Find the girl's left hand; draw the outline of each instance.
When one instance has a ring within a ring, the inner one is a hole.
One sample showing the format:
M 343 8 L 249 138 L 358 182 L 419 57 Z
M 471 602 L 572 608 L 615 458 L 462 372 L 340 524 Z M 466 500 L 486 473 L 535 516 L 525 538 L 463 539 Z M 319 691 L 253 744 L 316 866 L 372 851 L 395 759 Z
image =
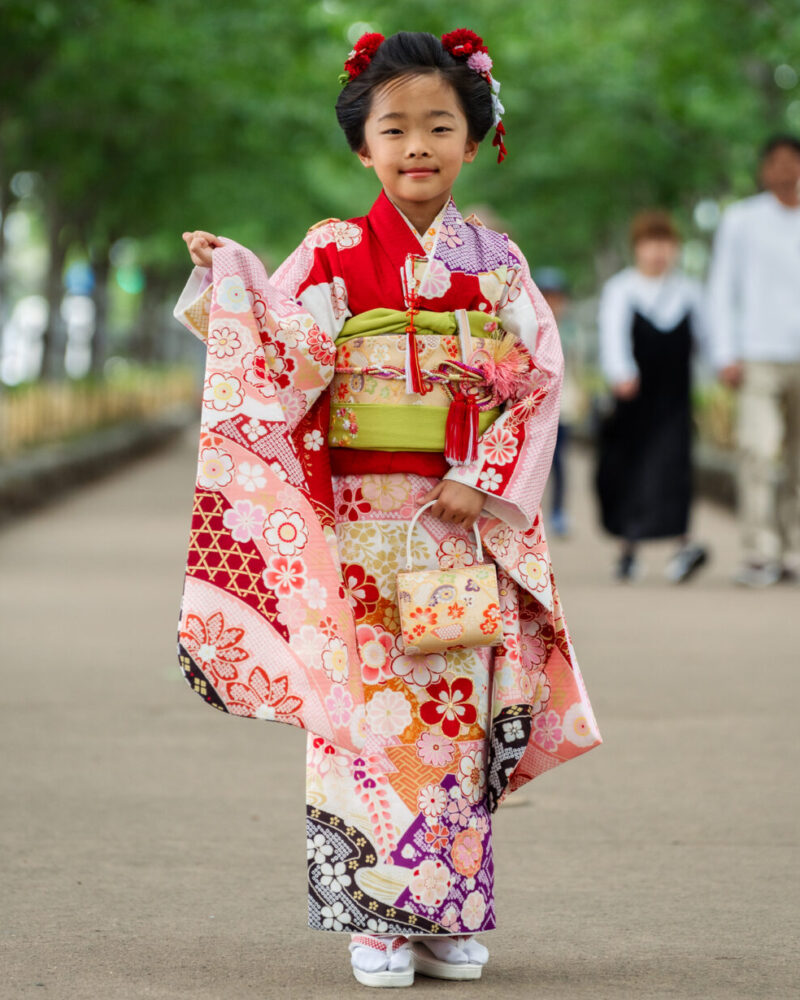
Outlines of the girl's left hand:
M 444 479 L 439 482 L 421 501 L 420 506 L 433 500 L 437 501 L 429 512 L 444 522 L 456 524 L 468 530 L 473 527 L 483 507 L 484 496 L 482 492 L 467 485 Z

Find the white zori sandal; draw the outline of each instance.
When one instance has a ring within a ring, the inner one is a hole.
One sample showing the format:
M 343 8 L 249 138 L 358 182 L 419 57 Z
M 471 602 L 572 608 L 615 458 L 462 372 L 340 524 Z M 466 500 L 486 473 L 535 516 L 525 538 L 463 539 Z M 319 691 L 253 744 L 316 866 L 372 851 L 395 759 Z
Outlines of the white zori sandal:
M 414 967 L 416 971 L 428 977 L 449 980 L 472 980 L 480 978 L 483 966 L 487 963 L 489 955 L 488 949 L 471 937 L 446 937 L 426 936 L 413 938 Z
M 402 936 L 378 936 L 362 934 L 356 934 L 351 937 L 350 947 L 352 971 L 357 981 L 364 985 L 374 987 L 402 987 L 414 985 L 414 969 L 412 951 L 407 938 Z

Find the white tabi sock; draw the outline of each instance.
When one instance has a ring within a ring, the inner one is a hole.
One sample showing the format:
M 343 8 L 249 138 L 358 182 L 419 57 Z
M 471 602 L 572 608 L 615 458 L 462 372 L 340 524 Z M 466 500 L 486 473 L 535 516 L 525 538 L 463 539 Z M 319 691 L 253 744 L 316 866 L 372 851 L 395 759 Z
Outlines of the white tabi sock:
M 474 938 L 475 937 L 460 937 L 456 939 L 461 949 L 467 956 L 470 962 L 481 965 L 485 965 L 488 961 L 489 955 L 488 949 Z
M 412 959 L 412 954 L 406 938 L 401 936 L 353 934 L 349 945 L 352 966 L 363 972 L 372 973 L 385 971 L 400 972 L 409 969 Z
M 470 961 L 469 957 L 460 945 L 460 938 L 431 936 L 415 937 L 415 941 L 422 944 L 438 959 L 452 965 L 464 964 Z

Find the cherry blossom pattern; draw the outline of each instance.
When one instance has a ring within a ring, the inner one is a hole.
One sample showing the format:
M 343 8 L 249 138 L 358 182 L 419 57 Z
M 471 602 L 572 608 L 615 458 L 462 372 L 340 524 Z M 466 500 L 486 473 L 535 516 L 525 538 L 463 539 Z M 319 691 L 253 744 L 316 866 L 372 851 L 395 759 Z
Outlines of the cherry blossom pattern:
M 346 867 L 345 862 L 323 862 L 320 867 L 318 877 L 320 885 L 330 888 L 330 892 L 337 893 L 351 884 L 352 878 L 346 874 Z
M 346 315 L 347 309 L 347 292 L 346 285 L 343 279 L 338 276 L 334 276 L 331 285 L 331 302 L 335 319 L 339 319 Z
M 358 521 L 371 510 L 371 505 L 363 496 L 360 488 L 355 488 L 345 487 L 341 492 L 338 507 L 338 514 L 340 518 L 345 518 L 350 521 Z
M 456 872 L 467 878 L 471 878 L 479 871 L 483 855 L 483 847 L 482 840 L 477 830 L 472 827 L 458 831 L 454 836 L 450 854 Z
M 448 224 L 442 224 L 439 233 L 439 239 L 444 242 L 448 248 L 453 249 L 463 244 L 463 239 L 459 236 L 455 227 Z
M 232 480 L 233 457 L 217 448 L 206 448 L 202 450 L 198 464 L 197 482 L 200 487 L 213 490 L 220 489 L 230 484 Z
M 501 615 L 499 605 L 495 603 L 490 603 L 484 610 L 481 622 L 479 627 L 483 634 L 489 636 L 496 632 L 501 620 Z
M 329 336 L 321 331 L 318 326 L 314 325 L 308 332 L 306 336 L 308 350 L 312 358 L 323 365 L 329 366 L 334 364 L 336 359 L 336 348 Z
M 236 352 L 241 348 L 242 344 L 239 332 L 233 324 L 217 324 L 209 329 L 207 344 L 208 354 L 221 361 L 225 361 L 233 357 Z
M 412 720 L 410 703 L 402 693 L 388 688 L 374 693 L 366 705 L 366 712 L 367 724 L 374 735 L 391 737 L 400 735 L 410 724 Z
M 443 824 L 434 822 L 425 830 L 424 840 L 430 851 L 437 851 L 444 850 L 447 846 L 449 839 L 449 829 Z
M 344 905 L 340 900 L 336 900 L 332 904 L 321 907 L 320 914 L 323 928 L 327 930 L 337 931 L 341 931 L 348 925 L 350 925 L 352 918 L 350 913 L 344 909 Z
M 255 443 L 258 439 L 264 435 L 266 431 L 266 425 L 261 421 L 255 418 L 252 418 L 241 426 L 241 431 L 251 443 Z
M 512 461 L 516 456 L 518 449 L 517 437 L 508 428 L 496 423 L 483 437 L 481 442 L 484 450 L 485 461 L 494 465 L 505 465 Z
M 203 401 L 207 406 L 217 411 L 232 410 L 241 405 L 243 398 L 240 380 L 232 375 L 220 372 L 212 372 L 205 383 Z
M 232 714 L 256 718 L 261 720 L 285 722 L 300 725 L 300 721 L 296 714 L 302 705 L 302 698 L 289 693 L 288 677 L 284 675 L 271 679 L 262 667 L 257 666 L 250 673 L 246 682 L 240 679 L 226 683 L 227 707 Z
M 473 693 L 473 683 L 469 678 L 461 677 L 455 679 L 452 684 L 443 678 L 426 689 L 429 699 L 420 706 L 420 716 L 425 723 L 432 726 L 441 725 L 442 732 L 446 737 L 454 739 L 458 737 L 462 728 L 468 728 L 477 721 L 477 709 L 469 700 Z
M 264 356 L 269 368 L 271 377 L 279 388 L 284 389 L 290 385 L 291 373 L 295 368 L 295 361 L 291 358 L 286 356 L 286 347 L 278 341 L 270 341 L 263 345 Z
M 288 509 L 280 508 L 267 515 L 264 525 L 263 536 L 267 544 L 284 556 L 293 555 L 300 551 L 305 547 L 308 540 L 308 533 L 305 521 L 299 512 Z
M 446 767 L 453 761 L 455 753 L 455 744 L 443 737 L 429 732 L 423 732 L 415 744 L 417 755 L 425 764 L 435 767 Z
M 496 492 L 499 488 L 502 482 L 502 477 L 494 467 L 490 467 L 480 474 L 479 485 L 480 489 L 489 492 Z
M 549 568 L 545 556 L 534 553 L 529 553 L 519 562 L 519 571 L 525 586 L 533 593 L 547 591 L 549 583 Z
M 238 678 L 238 669 L 236 665 L 249 658 L 249 654 L 240 644 L 245 632 L 240 626 L 226 627 L 222 611 L 218 611 L 211 614 L 205 621 L 197 614 L 191 613 L 187 615 L 184 627 L 180 632 L 180 641 L 193 660 L 211 677 L 213 683 L 217 684 L 221 680 L 233 680 Z
M 475 564 L 475 556 L 470 550 L 469 543 L 465 538 L 457 536 L 449 536 L 443 540 L 438 549 L 437 556 L 440 568 L 447 570 L 457 568 L 464 568 Z
M 229 529 L 234 540 L 241 542 L 248 542 L 260 536 L 266 514 L 265 508 L 259 505 L 255 505 L 247 500 L 236 500 L 231 507 L 225 510 L 223 517 L 223 525 Z
M 323 247 L 335 242 L 338 249 L 349 249 L 356 246 L 361 242 L 363 234 L 361 227 L 350 221 L 333 220 L 312 230 L 306 237 L 305 244 L 310 247 Z
M 216 289 L 218 305 L 227 312 L 236 313 L 244 313 L 250 309 L 250 299 L 241 279 L 237 276 L 228 276 L 219 281 Z
M 402 654 L 397 656 L 392 660 L 391 669 L 396 676 L 400 677 L 408 684 L 413 684 L 422 688 L 426 688 L 443 674 L 447 668 L 447 662 L 445 656 L 438 654 L 430 654 L 410 655 Z
M 266 384 L 266 378 L 267 366 L 263 346 L 259 346 L 255 350 L 244 355 L 242 359 L 243 375 L 244 381 L 257 388 L 263 390 Z
M 262 575 L 265 586 L 274 591 L 281 597 L 287 597 L 302 590 L 306 583 L 306 571 L 304 562 L 300 559 L 278 555 L 271 559 L 267 568 Z
M 333 846 L 327 842 L 325 837 L 322 833 L 318 833 L 312 838 L 307 838 L 307 861 L 313 861 L 317 864 L 322 864 L 333 852 Z
M 325 673 L 336 683 L 340 683 L 346 680 L 349 675 L 348 652 L 345 642 L 339 636 L 330 639 L 322 655 L 322 663 Z
M 353 713 L 354 703 L 351 694 L 343 684 L 333 684 L 330 693 L 324 700 L 325 706 L 332 724 L 336 727 L 347 725 Z
M 471 752 L 463 754 L 459 763 L 457 778 L 462 795 L 470 802 L 474 804 L 480 802 L 484 795 L 486 784 L 486 775 L 484 753 L 480 748 Z
M 432 783 L 423 786 L 419 791 L 417 800 L 418 808 L 423 815 L 430 819 L 436 818 L 442 814 L 448 801 L 448 796 L 446 790 L 436 783 Z
M 409 890 L 414 900 L 424 906 L 437 907 L 443 903 L 452 886 L 452 873 L 444 862 L 439 860 L 426 859 L 418 867 L 413 870 L 409 884 Z
M 533 739 L 536 745 L 546 752 L 555 752 L 560 744 L 564 739 L 564 734 L 561 719 L 555 711 L 550 710 L 539 714 L 533 719 Z
M 315 610 L 320 610 L 324 609 L 327 602 L 327 588 L 320 581 L 315 578 L 307 579 L 307 581 L 301 593 L 302 600 L 306 606 Z
M 317 428 L 304 434 L 303 439 L 303 443 L 306 450 L 311 451 L 318 451 L 323 447 L 324 441 L 323 435 Z
M 342 570 L 343 579 L 348 591 L 357 621 L 361 621 L 369 616 L 377 607 L 380 597 L 380 593 L 375 576 L 368 575 L 360 563 L 344 564 Z
M 566 739 L 575 746 L 582 747 L 589 747 L 597 738 L 591 717 L 585 705 L 580 702 L 576 702 L 566 712 L 563 719 L 563 732 Z
M 461 918 L 464 925 L 471 930 L 477 929 L 483 922 L 486 910 L 486 902 L 484 897 L 481 892 L 475 890 L 466 897 L 461 909 Z
M 257 490 L 263 489 L 266 484 L 265 470 L 263 466 L 258 463 L 253 463 L 243 462 L 238 465 L 236 481 L 247 492 L 254 492 Z
M 472 808 L 468 800 L 460 796 L 452 799 L 448 803 L 445 818 L 451 827 L 456 826 L 466 827 L 469 823 L 472 813 Z
M 381 684 L 391 676 L 391 654 L 394 644 L 394 636 L 390 633 L 377 626 L 362 624 L 357 627 L 356 633 L 361 662 L 361 673 L 364 683 L 371 685 Z

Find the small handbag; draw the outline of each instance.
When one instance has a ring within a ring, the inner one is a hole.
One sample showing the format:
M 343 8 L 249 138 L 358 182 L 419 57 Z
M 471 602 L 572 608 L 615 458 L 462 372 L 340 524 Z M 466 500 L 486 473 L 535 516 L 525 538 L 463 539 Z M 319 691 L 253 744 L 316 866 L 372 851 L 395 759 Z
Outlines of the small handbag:
M 409 525 L 406 549 L 406 570 L 397 573 L 397 596 L 404 650 L 408 654 L 424 654 L 444 651 L 453 648 L 499 645 L 502 638 L 502 625 L 496 569 L 493 563 L 484 563 L 481 538 L 476 524 L 474 528 L 477 550 L 477 563 L 473 566 L 449 569 L 414 570 L 411 551 L 412 534 L 419 516 L 437 501 L 431 501 L 417 510 Z

